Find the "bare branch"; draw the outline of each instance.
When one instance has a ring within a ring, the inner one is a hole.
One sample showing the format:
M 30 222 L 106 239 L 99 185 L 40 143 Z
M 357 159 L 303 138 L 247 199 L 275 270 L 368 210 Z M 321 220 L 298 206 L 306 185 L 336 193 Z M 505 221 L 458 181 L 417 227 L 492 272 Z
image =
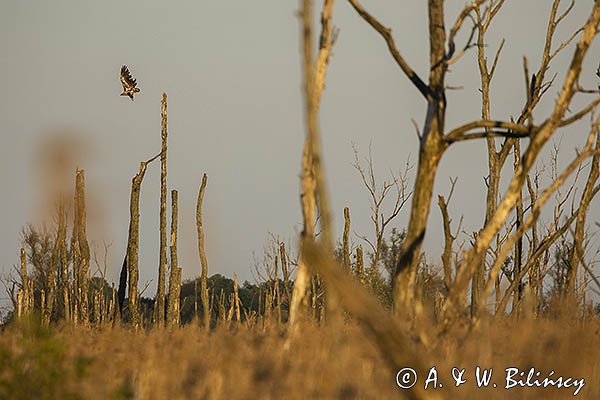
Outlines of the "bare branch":
M 417 74 L 408 64 L 401 55 L 396 46 L 390 29 L 381 24 L 377 19 L 364 9 L 364 7 L 356 0 L 348 0 L 357 13 L 383 37 L 387 44 L 389 50 L 398 65 L 419 91 L 428 100 L 432 95 L 430 88 Z
M 461 126 L 453 130 L 449 133 L 445 135 L 445 141 L 451 143 L 460 140 L 461 135 L 473 129 L 479 128 L 506 129 L 511 131 L 514 133 L 523 133 L 527 134 L 526 136 L 530 135 L 533 131 L 533 127 L 529 127 L 524 125 L 511 122 L 487 120 L 477 120 L 479 121 L 474 121 Z M 508 133 L 500 136 L 507 136 L 510 134 Z
M 510 138 L 524 138 L 530 135 L 526 133 L 519 133 L 511 131 L 484 131 L 482 132 L 476 132 L 463 135 L 453 138 L 446 139 L 446 142 L 450 144 L 457 142 L 485 138 L 501 137 Z
M 595 109 L 600 103 L 600 96 L 599 96 L 584 108 L 570 117 L 562 120 L 558 126 L 563 127 L 571 124 L 576 122 Z
M 552 195 L 580 165 L 585 160 L 599 151 L 593 149 L 593 140 L 595 132 L 593 132 L 588 136 L 588 140 L 582 152 L 573 160 L 550 186 L 542 193 L 528 217 L 515 233 L 513 233 L 501 250 L 492 268 L 488 282 L 484 290 L 484 299 L 491 289 L 492 284 L 496 277 L 509 252 L 525 231 L 529 229 L 534 221 L 538 218 L 542 208 Z

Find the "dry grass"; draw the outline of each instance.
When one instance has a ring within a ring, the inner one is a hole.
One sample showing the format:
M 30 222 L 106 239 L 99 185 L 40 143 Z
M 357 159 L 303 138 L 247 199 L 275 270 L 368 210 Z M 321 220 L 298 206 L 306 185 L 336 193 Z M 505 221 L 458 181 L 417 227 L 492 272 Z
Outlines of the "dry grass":
M 32 324 L 7 329 L 0 336 L 0 399 L 255 399 L 302 399 L 313 398 L 336 399 L 403 399 L 403 392 L 395 383 L 396 371 L 389 370 L 377 349 L 356 325 L 348 323 L 337 327 L 305 326 L 302 344 L 285 349 L 286 331 L 275 326 L 267 329 L 239 327 L 234 329 L 219 328 L 208 335 L 200 326 L 190 325 L 178 329 L 137 333 L 122 327 L 94 329 L 64 326 L 48 330 Z M 436 390 L 451 399 L 563 399 L 572 397 L 573 389 L 504 389 L 504 368 L 517 367 L 527 370 L 532 367 L 542 372 L 542 378 L 551 370 L 562 376 L 584 377 L 586 384 L 576 398 L 600 399 L 600 321 L 596 319 L 584 325 L 562 321 L 505 321 L 484 322 L 480 330 L 459 341 L 455 335 L 440 339 L 434 349 L 426 350 L 415 342 L 414 346 L 426 367 L 436 366 L 444 388 Z M 473 378 L 475 366 L 494 369 L 494 381 L 500 386 L 495 389 L 478 389 Z M 453 388 L 450 372 L 453 367 L 466 368 L 467 384 Z

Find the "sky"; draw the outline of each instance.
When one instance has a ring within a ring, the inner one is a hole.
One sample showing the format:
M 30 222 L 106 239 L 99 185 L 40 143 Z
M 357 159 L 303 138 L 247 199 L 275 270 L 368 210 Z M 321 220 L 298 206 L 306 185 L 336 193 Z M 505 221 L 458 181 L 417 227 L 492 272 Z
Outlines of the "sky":
M 168 94 L 168 189 L 179 190 L 180 230 L 179 255 L 184 280 L 200 274 L 195 223 L 195 204 L 203 172 L 209 174 L 204 206 L 207 253 L 210 272 L 253 280 L 252 269 L 271 233 L 293 245 L 301 228 L 299 193 L 300 158 L 304 136 L 299 41 L 298 2 L 281 0 L 241 1 L 206 0 L 194 2 L 165 1 L 31 1 L 1 0 L 0 5 L 0 127 L 3 139 L 0 148 L 0 183 L 3 192 L 0 210 L 0 273 L 6 274 L 17 261 L 22 226 L 52 221 L 50 195 L 56 183 L 46 160 L 57 147 L 72 155 L 69 185 L 74 186 L 74 166 L 85 169 L 88 204 L 88 235 L 102 256 L 103 243 L 108 244 L 107 279 L 115 282 L 126 248 L 131 180 L 141 162 L 160 152 L 160 102 L 163 91 Z M 359 234 L 372 236 L 368 196 L 353 165 L 353 144 L 364 155 L 371 144 L 377 175 L 381 179 L 417 160 L 418 143 L 411 119 L 422 125 L 426 103 L 395 64 L 381 38 L 342 0 L 336 1 L 333 20 L 340 32 L 330 63 L 320 117 L 325 166 L 338 235 L 342 231 L 344 206 L 350 207 L 354 243 L 360 243 Z M 506 42 L 492 86 L 492 117 L 506 120 L 519 113 L 524 99 L 522 60 L 526 56 L 533 71 L 538 67 L 551 2 L 547 0 L 507 1 L 488 35 L 488 51 L 493 54 L 503 37 Z M 479 230 L 484 216 L 484 181 L 487 159 L 484 141 L 456 144 L 444 154 L 434 193 L 447 194 L 451 177 L 459 177 L 450 210 L 455 222 L 463 215 L 465 234 Z M 427 15 L 426 2 L 415 0 L 388 2 L 364 0 L 363 5 L 392 29 L 399 50 L 416 71 L 426 78 L 428 65 Z M 153 296 L 158 268 L 160 167 L 157 162 L 149 166 L 141 193 L 140 285 L 151 282 L 146 295 Z M 463 88 L 448 93 L 448 129 L 480 117 L 479 78 L 474 49 L 451 68 L 447 84 Z M 559 132 L 562 164 L 570 160 L 587 135 L 586 123 Z M 440 214 L 433 203 L 425 246 L 430 262 L 438 263 L 442 240 Z M 592 2 L 578 1 L 556 37 L 564 40 L 586 21 Z M 120 95 L 119 69 L 126 63 L 141 89 L 134 102 Z M 597 40 L 591 49 L 582 76 L 582 84 L 595 88 L 595 70 L 600 50 Z M 551 66 L 560 83 L 573 50 L 569 47 Z M 546 116 L 559 88 L 553 87 L 535 115 L 538 122 Z M 448 0 L 445 8 L 449 26 L 466 1 Z M 407 224 L 408 204 L 391 225 L 401 229 Z M 591 207 L 590 218 L 600 220 L 596 200 Z

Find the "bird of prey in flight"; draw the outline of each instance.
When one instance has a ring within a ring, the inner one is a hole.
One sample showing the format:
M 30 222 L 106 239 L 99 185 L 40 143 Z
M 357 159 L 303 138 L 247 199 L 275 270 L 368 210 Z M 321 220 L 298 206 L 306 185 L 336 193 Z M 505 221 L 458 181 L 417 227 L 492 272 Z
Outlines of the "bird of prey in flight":
M 134 94 L 140 92 L 140 89 L 136 87 L 137 83 L 136 79 L 133 79 L 126 65 L 123 65 L 121 69 L 120 76 L 120 80 L 123 86 L 123 92 L 119 95 L 124 96 L 129 96 L 133 102 L 134 99 Z

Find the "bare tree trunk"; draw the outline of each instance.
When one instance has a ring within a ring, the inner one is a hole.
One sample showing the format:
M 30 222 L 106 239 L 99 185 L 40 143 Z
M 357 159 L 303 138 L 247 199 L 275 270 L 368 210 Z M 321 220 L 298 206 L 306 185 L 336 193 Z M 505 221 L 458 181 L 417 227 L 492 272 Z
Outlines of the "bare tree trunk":
M 578 272 L 579 265 L 584 261 L 584 238 L 587 213 L 590 203 L 594 196 L 594 188 L 599 177 L 600 149 L 600 118 L 598 118 L 592 128 L 596 133 L 596 144 L 595 146 L 596 152 L 593 157 L 587 181 L 583 192 L 581 196 L 580 205 L 576 215 L 576 223 L 575 230 L 573 234 L 573 244 L 571 250 L 569 265 L 570 269 L 567 278 L 567 295 L 571 303 L 576 300 L 575 291 L 575 283 Z
M 61 197 L 59 204 L 58 226 L 57 237 L 57 243 L 60 266 L 61 288 L 62 295 L 63 315 L 66 321 L 70 321 L 69 280 L 69 268 L 67 252 L 66 216 L 64 199 Z
M 42 289 L 40 291 L 40 311 L 41 311 L 45 310 L 46 306 L 46 296 L 45 291 L 46 290 Z M 44 319 L 42 314 L 42 323 L 45 324 L 46 324 L 45 317 Z
M 112 319 L 113 326 L 115 325 L 118 319 L 120 322 L 120 315 L 118 311 L 117 300 L 117 291 L 116 291 L 114 283 L 111 286 L 111 298 L 109 302 L 107 313 L 107 320 L 108 322 L 111 317 Z
M 362 245 L 358 245 L 356 251 L 356 259 L 357 257 L 356 266 L 356 273 L 361 284 L 364 284 L 365 282 L 364 266 Z
M 234 298 L 235 310 L 236 322 L 241 323 L 240 301 L 239 297 L 237 275 L 234 271 Z
M 78 169 L 76 173 L 76 205 L 75 209 L 76 213 L 75 217 L 77 221 L 77 227 L 76 238 L 77 244 L 80 254 L 80 265 L 78 271 L 78 288 L 80 292 L 78 300 L 79 310 L 79 319 L 85 325 L 89 324 L 88 301 L 88 275 L 90 259 L 90 248 L 87 240 L 86 225 L 85 183 L 84 172 L 83 170 Z
M 282 322 L 281 303 L 281 297 L 279 281 L 279 264 L 278 262 L 279 258 L 278 253 L 276 248 L 275 251 L 275 265 L 274 290 L 274 297 L 276 305 L 277 315 L 277 320 L 279 324 Z
M 478 5 L 476 9 L 477 21 L 476 26 L 478 31 L 477 46 L 477 58 L 479 67 L 481 83 L 481 101 L 482 105 L 481 112 L 482 119 L 486 120 L 490 120 L 491 116 L 490 87 L 501 51 L 504 44 L 504 40 L 500 45 L 490 68 L 488 65 L 486 51 L 485 35 L 493 19 L 503 5 L 504 0 L 502 0 L 495 5 L 490 3 L 488 11 L 483 13 L 483 19 Z M 490 135 L 486 138 L 488 153 L 488 171 L 485 219 L 484 226 L 494 213 L 496 209 L 498 200 L 501 167 L 504 162 L 505 156 L 502 160 L 503 149 L 499 154 L 496 149 L 496 138 Z M 477 267 L 473 277 L 471 289 L 472 307 L 472 312 L 478 308 L 481 301 L 480 297 L 485 284 L 485 262 L 481 262 Z M 485 131 L 488 135 L 491 130 L 485 127 Z M 509 148 L 509 143 L 505 142 L 504 147 Z M 507 138 L 507 142 L 513 140 Z
M 300 241 L 301 254 L 298 265 L 290 309 L 290 325 L 293 336 L 300 311 L 301 304 L 305 304 L 305 298 L 309 280 L 307 267 L 302 256 L 302 248 L 307 241 L 314 241 L 315 236 L 314 231 L 315 218 L 318 200 L 320 207 L 321 225 L 323 233 L 323 242 L 332 252 L 333 248 L 328 200 L 321 158 L 320 144 L 318 134 L 318 111 L 323 89 L 332 46 L 335 39 L 333 31 L 332 18 L 334 0 L 324 0 L 321 17 L 322 28 L 320 38 L 319 49 L 316 61 L 313 64 L 312 23 L 312 0 L 302 0 L 302 47 L 304 76 L 305 122 L 307 131 L 302 158 L 302 170 L 301 179 L 302 191 L 301 198 L 304 227 Z M 333 297 L 329 305 L 333 308 Z
M 92 297 L 92 308 L 91 313 L 92 317 L 91 318 L 91 322 L 95 323 L 98 327 L 99 323 L 100 325 L 102 313 L 100 306 L 100 299 L 99 292 L 98 290 L 94 290 Z
M 427 101 L 428 105 L 423 132 L 420 138 L 420 146 L 418 166 L 412 198 L 411 212 L 406 237 L 403 243 L 399 260 L 394 273 L 394 300 L 396 312 L 403 308 L 409 316 L 413 314 L 411 310 L 414 300 L 415 280 L 431 202 L 436 172 L 443 153 L 450 142 L 444 139 L 444 126 L 446 101 L 444 83 L 444 78 L 447 67 L 445 50 L 446 38 L 443 8 L 443 0 L 428 0 L 429 18 L 430 67 L 429 85 L 425 84 L 403 58 L 395 46 L 391 30 L 385 27 L 363 8 L 357 0 L 349 0 L 354 10 L 384 38 L 395 61 Z
M 316 210 L 316 185 L 312 165 L 312 158 L 310 154 L 310 144 L 307 139 L 304 145 L 304 149 L 302 161 L 302 176 L 301 180 L 302 188 L 301 201 L 304 225 L 300 240 L 300 248 L 307 240 L 314 240 L 314 229 Z M 289 322 L 291 327 L 294 327 L 298 322 L 300 315 L 306 307 L 306 294 L 310 278 L 308 274 L 308 270 L 301 253 L 298 263 L 290 306 L 290 317 Z
M 399 261 L 395 272 L 394 287 L 394 303 L 397 314 L 401 309 L 411 317 L 414 301 L 414 295 L 416 275 L 427 224 L 437 169 L 443 153 L 448 146 L 444 141 L 444 129 L 446 102 L 444 79 L 447 68 L 446 63 L 440 61 L 445 59 L 446 36 L 444 14 L 443 0 L 429 0 L 428 6 L 429 16 L 430 68 L 428 92 L 428 107 L 420 145 L 419 158 L 412 200 L 410 218 L 405 239 L 402 246 Z
M 25 248 L 22 247 L 20 253 L 20 271 L 22 288 L 21 293 L 21 299 L 19 302 L 20 305 L 19 310 L 19 317 L 28 314 L 29 310 L 28 306 L 30 302 L 29 300 L 30 286 L 27 270 L 27 259 L 26 255 Z
M 227 328 L 229 329 L 231 326 L 231 321 L 233 320 L 234 314 L 234 305 L 235 303 L 234 294 L 230 294 L 229 299 L 229 309 L 228 309 L 226 321 L 227 321 Z
M 456 238 L 452 235 L 451 228 L 451 219 L 450 219 L 447 207 L 448 203 L 440 194 L 438 197 L 438 205 L 442 214 L 444 237 L 444 250 L 442 256 L 442 262 L 444 273 L 444 285 L 448 293 L 452 284 L 452 260 L 453 244 Z M 450 199 L 451 195 L 447 197 Z
M 281 241 L 279 248 L 282 271 L 285 298 L 289 305 L 291 297 L 290 286 L 290 276 L 288 268 L 287 256 L 285 248 L 285 244 Z
M 541 209 L 551 196 L 564 182 L 568 177 L 584 160 L 593 155 L 593 137 L 591 134 L 584 149 L 551 184 L 542 194 L 539 198 L 527 219 L 523 223 L 522 227 L 511 235 L 506 242 L 494 264 L 490 272 L 490 280 L 484 289 L 484 293 L 488 293 L 491 285 L 491 281 L 498 275 L 502 264 L 508 255 L 511 248 L 515 245 L 517 241 L 538 217 Z M 510 294 L 516 290 L 518 283 L 522 280 L 525 273 L 534 265 L 533 261 L 546 251 L 553 242 L 559 237 L 563 235 L 575 218 L 575 214 L 565 222 L 561 228 L 556 231 L 553 235 L 546 237 L 540 246 L 530 258 L 530 262 L 523 269 L 517 279 L 514 279 L 499 305 L 497 312 L 503 313 Z M 592 192 L 594 196 L 600 190 L 600 187 L 595 187 Z
M 177 244 L 178 214 L 178 192 L 173 189 L 171 193 L 172 203 L 171 230 L 170 252 L 171 260 L 171 268 L 169 280 L 168 304 L 167 323 L 171 326 L 176 326 L 179 322 L 180 297 L 181 287 L 181 269 L 178 265 Z
M 223 289 L 221 289 L 221 290 L 218 303 L 218 318 L 220 322 L 224 322 L 226 321 L 227 311 L 226 313 L 224 298 L 225 300 Z
M 532 265 L 528 272 L 529 276 L 529 285 L 531 292 L 532 305 L 532 310 L 534 317 L 538 315 L 539 287 L 539 276 L 540 260 L 543 255 L 542 253 L 536 258 L 532 259 L 532 254 L 539 248 L 538 222 L 537 220 L 532 224 L 531 231 L 531 248 L 529 252 L 529 259 L 523 269 L 527 269 L 527 264 L 532 263 Z M 527 179 L 527 184 L 530 200 L 530 209 L 533 209 L 537 200 L 538 194 L 538 179 L 536 175 L 535 180 L 535 187 L 530 178 Z
M 141 185 L 149 163 L 157 159 L 160 154 L 147 161 L 140 163 L 139 172 L 132 178 L 132 186 L 130 198 L 130 220 L 128 237 L 127 256 L 126 264 L 128 269 L 129 281 L 128 294 L 129 292 L 129 306 L 130 320 L 135 329 L 139 329 L 141 322 L 141 318 L 138 297 L 139 261 L 139 219 L 140 213 L 139 209 L 140 203 L 140 195 Z
M 491 242 L 501 228 L 513 207 L 530 171 L 543 147 L 559 127 L 568 125 L 586 114 L 580 112 L 565 120 L 563 119 L 574 95 L 577 91 L 576 85 L 580 75 L 583 61 L 597 32 L 600 15 L 600 3 L 596 2 L 593 7 L 592 13 L 583 28 L 582 33 L 575 52 L 573 56 L 564 82 L 551 114 L 531 135 L 530 143 L 516 172 L 509 183 L 508 189 L 492 218 L 480 232 L 472 249 L 465 254 L 465 261 L 457 277 L 452 295 L 453 301 L 448 303 L 445 311 L 459 312 L 464 302 L 462 298 L 466 290 L 466 282 L 471 278 L 476 266 L 483 260 Z M 445 312 L 448 321 L 451 316 Z
M 207 283 L 208 269 L 208 264 L 205 249 L 202 211 L 202 207 L 207 180 L 207 176 L 205 173 L 202 179 L 197 202 L 196 215 L 198 242 L 199 255 L 201 264 L 201 297 L 203 309 L 204 328 L 208 331 L 210 330 L 210 308 L 209 304 Z
M 60 197 L 58 207 L 58 227 L 55 242 L 52 251 L 48 276 L 48 298 L 46 302 L 46 306 L 43 311 L 43 318 L 46 323 L 50 323 L 55 308 L 57 288 L 57 282 L 60 277 L 60 271 L 59 267 L 60 263 L 60 249 L 59 242 L 61 218 L 60 214 L 62 210 L 61 209 L 62 197 Z
M 72 285 L 70 295 L 70 302 L 69 306 L 73 322 L 76 324 L 80 321 L 80 308 L 79 304 L 80 300 L 80 287 L 81 283 L 80 278 L 81 277 L 80 270 L 82 261 L 81 258 L 81 253 L 78 242 L 79 223 L 77 207 L 77 198 L 75 194 L 74 201 L 74 212 L 72 234 L 70 242 L 72 259 Z
M 198 317 L 198 281 L 196 278 L 194 281 L 194 319 Z
M 162 140 L 161 155 L 161 180 L 160 203 L 160 238 L 158 279 L 157 292 L 155 302 L 155 321 L 160 326 L 164 325 L 165 302 L 165 298 L 167 251 L 167 234 L 166 229 L 167 219 L 166 215 L 167 201 L 167 134 L 167 94 L 163 93 L 161 106 L 161 136 Z
M 344 218 L 345 224 L 344 222 L 343 243 L 343 264 L 344 268 L 348 273 L 350 270 L 350 250 L 349 245 L 350 223 L 350 217 L 349 208 L 345 206 L 344 211 Z
M 513 305 L 517 305 L 520 304 L 523 293 L 523 289 L 522 278 L 520 278 L 522 267 L 523 269 L 523 242 L 521 236 L 517 241 L 514 251 L 514 259 L 513 280 L 518 279 L 516 289 L 515 296 L 513 300 Z M 522 190 L 519 190 L 517 196 L 515 209 L 516 209 L 516 228 L 518 231 L 524 222 L 524 214 L 522 196 Z M 514 144 L 514 170 L 516 171 L 520 162 L 520 143 L 517 139 Z M 516 310 L 518 316 L 518 308 L 512 308 Z

